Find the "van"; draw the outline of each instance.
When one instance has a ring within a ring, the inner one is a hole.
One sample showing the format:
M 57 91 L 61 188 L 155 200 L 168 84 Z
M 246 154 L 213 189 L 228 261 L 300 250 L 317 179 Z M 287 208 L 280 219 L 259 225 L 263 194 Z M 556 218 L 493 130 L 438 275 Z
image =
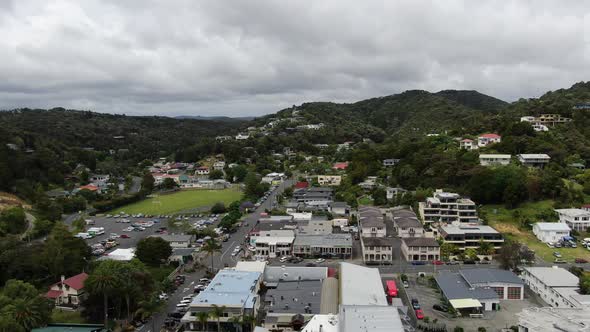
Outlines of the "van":
M 77 233 L 74 237 L 80 238 L 83 239 L 89 239 L 93 237 L 88 233 Z
M 85 221 L 86 225 L 94 225 L 95 223 L 95 221 L 90 219 L 86 219 Z

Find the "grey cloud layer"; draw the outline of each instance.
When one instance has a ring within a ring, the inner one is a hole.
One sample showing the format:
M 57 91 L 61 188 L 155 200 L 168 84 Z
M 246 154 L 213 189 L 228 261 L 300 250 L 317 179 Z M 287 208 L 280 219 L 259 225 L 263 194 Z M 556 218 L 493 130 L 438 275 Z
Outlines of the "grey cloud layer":
M 258 115 L 308 101 L 351 101 L 414 89 L 474 89 L 507 100 L 537 96 L 547 90 L 565 87 L 590 77 L 590 5 L 583 1 L 350 1 L 337 0 L 317 1 L 106 1 L 102 0 L 74 1 L 0 1 L 0 108 L 60 106 L 100 111 L 133 114 Z

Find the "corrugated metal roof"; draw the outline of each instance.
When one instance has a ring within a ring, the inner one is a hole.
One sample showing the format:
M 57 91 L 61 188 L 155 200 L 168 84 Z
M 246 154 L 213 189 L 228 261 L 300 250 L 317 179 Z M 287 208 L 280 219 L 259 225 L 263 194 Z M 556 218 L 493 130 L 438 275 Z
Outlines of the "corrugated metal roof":
M 338 299 L 339 295 L 338 290 L 338 279 L 331 277 L 326 279 L 325 279 L 322 285 L 321 294 L 320 310 L 320 314 L 338 314 Z

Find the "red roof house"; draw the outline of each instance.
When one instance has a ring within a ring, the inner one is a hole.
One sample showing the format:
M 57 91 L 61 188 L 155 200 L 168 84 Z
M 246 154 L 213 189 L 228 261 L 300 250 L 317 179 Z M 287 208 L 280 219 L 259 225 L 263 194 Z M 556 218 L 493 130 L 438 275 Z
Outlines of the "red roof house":
M 51 286 L 49 290 L 44 296 L 54 300 L 56 306 L 61 306 L 76 307 L 85 299 L 87 295 L 84 289 L 84 283 L 88 277 L 88 274 L 84 273 L 79 274 L 66 279 L 62 275 L 61 281 Z
M 309 183 L 304 181 L 300 181 L 295 184 L 295 188 L 297 189 L 301 189 L 309 187 Z
M 79 190 L 86 190 L 93 191 L 97 191 L 100 189 L 97 186 L 90 184 L 88 185 L 87 185 L 79 187 Z
M 348 162 L 338 162 L 333 165 L 333 169 L 338 170 L 346 170 L 349 164 Z

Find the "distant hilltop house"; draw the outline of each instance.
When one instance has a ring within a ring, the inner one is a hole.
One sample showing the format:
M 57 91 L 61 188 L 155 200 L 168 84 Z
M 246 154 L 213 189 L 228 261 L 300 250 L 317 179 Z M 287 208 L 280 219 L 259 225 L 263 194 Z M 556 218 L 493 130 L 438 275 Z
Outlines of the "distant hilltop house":
M 383 166 L 386 167 L 390 167 L 394 166 L 400 162 L 400 159 L 384 159 L 383 162 Z
M 230 136 L 218 136 L 214 139 L 216 139 L 216 141 L 220 142 L 232 140 L 231 139 L 234 137 Z
M 477 143 L 479 147 L 485 147 L 491 144 L 501 142 L 501 136 L 497 134 L 493 133 L 486 133 L 488 134 L 483 134 L 479 136 L 478 137 L 478 143 Z
M 316 124 L 312 124 L 300 125 L 296 127 L 297 129 L 302 130 L 318 130 L 324 127 L 324 125 L 323 123 L 320 123 Z
M 223 171 L 223 170 L 225 167 L 226 163 L 223 161 L 218 161 L 213 164 L 213 169 L 216 170 Z
M 238 133 L 235 137 L 236 140 L 246 140 L 250 138 L 250 135 L 247 133 Z
M 590 109 L 590 103 L 581 103 L 583 104 L 578 104 L 574 106 L 573 107 L 574 110 L 586 110 Z
M 528 116 L 521 117 L 521 122 L 529 122 L 533 127 L 534 131 L 548 131 L 549 127 L 553 127 L 559 124 L 564 124 L 572 121 L 572 118 L 563 117 L 559 114 L 542 114 L 538 117 Z

